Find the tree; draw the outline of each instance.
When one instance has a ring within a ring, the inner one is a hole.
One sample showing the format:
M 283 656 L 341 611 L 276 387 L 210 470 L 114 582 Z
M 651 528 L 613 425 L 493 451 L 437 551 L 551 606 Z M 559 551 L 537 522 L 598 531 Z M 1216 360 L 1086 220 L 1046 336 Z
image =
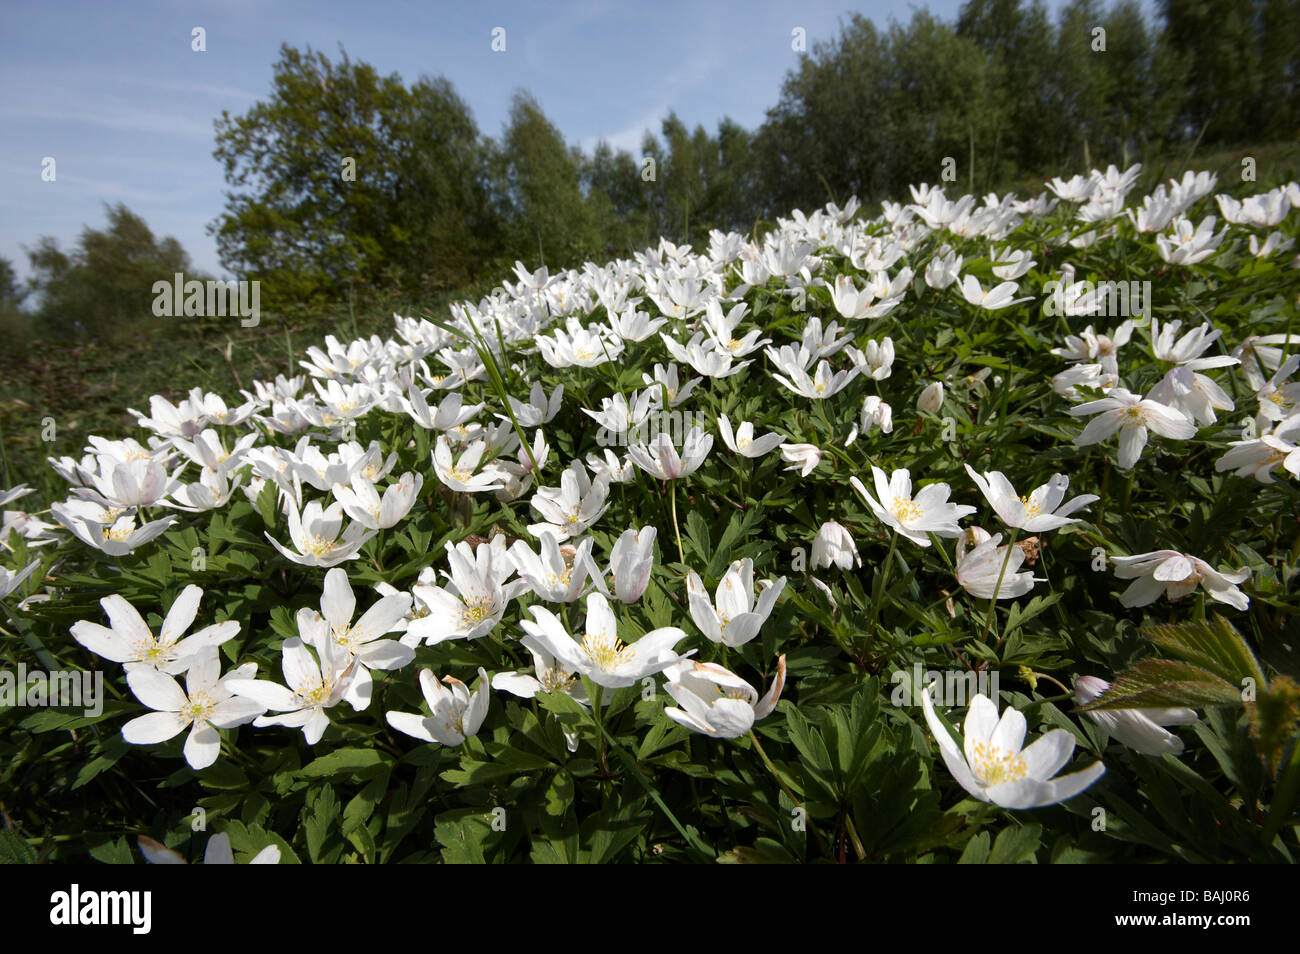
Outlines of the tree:
M 236 118 L 225 112 L 216 122 L 216 156 L 223 164 L 228 185 L 226 212 L 212 225 L 224 266 L 242 277 L 259 278 L 271 303 L 339 297 L 354 287 L 395 286 L 411 291 L 461 286 L 478 272 L 498 233 L 488 205 L 485 147 L 469 110 L 446 79 L 423 78 L 408 89 L 396 73 L 383 78 L 369 64 L 352 62 L 342 49 L 338 63 L 309 48 L 304 52 L 284 44 L 274 68 L 272 96 Z
M 156 238 L 143 219 L 121 204 L 106 207 L 108 227 L 102 231 L 85 226 L 74 249 L 64 252 L 53 237 L 41 237 L 34 248 L 26 250 L 32 271 L 31 287 L 40 300 L 34 315 L 39 328 L 59 337 L 90 337 L 106 339 L 142 319 L 153 320 L 154 283 L 161 280 L 171 282 L 175 273 L 182 271 L 187 279 L 204 277 L 191 270 L 189 255 L 174 237 Z
M 546 118 L 538 102 L 524 90 L 515 94 L 498 156 L 501 213 L 506 223 L 509 253 L 528 262 L 544 263 L 550 266 L 571 267 L 580 264 L 587 253 L 600 245 L 581 185 L 579 170 L 583 160 L 580 152 L 569 150 L 557 128 Z

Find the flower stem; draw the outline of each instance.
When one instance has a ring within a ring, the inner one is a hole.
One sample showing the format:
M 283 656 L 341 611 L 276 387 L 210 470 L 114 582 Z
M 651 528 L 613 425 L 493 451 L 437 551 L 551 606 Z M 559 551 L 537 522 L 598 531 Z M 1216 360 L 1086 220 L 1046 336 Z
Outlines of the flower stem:
M 877 574 L 876 583 L 873 589 L 873 603 L 868 632 L 868 650 L 874 639 L 877 621 L 881 607 L 881 604 L 891 570 L 899 532 L 895 528 L 892 533 L 890 545 L 883 570 Z
M 982 638 L 986 642 L 995 612 L 996 603 L 999 595 L 1004 576 L 1010 560 L 1012 550 L 1019 532 L 1019 528 L 1012 528 L 1011 536 L 1007 545 L 1006 551 L 990 603 Z M 999 644 L 1002 638 L 999 637 Z
M 680 562 L 684 565 L 684 552 L 681 540 L 677 514 L 675 489 L 676 483 L 670 482 L 671 515 Z

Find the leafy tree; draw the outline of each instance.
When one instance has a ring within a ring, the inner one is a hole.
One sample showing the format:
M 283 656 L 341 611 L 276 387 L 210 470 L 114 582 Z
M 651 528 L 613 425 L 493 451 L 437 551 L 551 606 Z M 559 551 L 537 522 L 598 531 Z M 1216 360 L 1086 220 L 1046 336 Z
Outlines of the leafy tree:
M 599 244 L 589 208 L 581 186 L 581 152 L 570 150 L 558 129 L 546 118 L 538 102 L 525 91 L 516 92 L 496 163 L 500 180 L 500 210 L 507 227 L 507 252 L 528 262 L 541 261 L 553 267 L 579 265 L 587 252 Z
M 371 65 L 352 62 L 342 49 L 337 63 L 309 48 L 304 52 L 284 44 L 274 70 L 272 96 L 236 118 L 225 112 L 216 122 L 216 156 L 223 164 L 229 186 L 226 211 L 210 228 L 217 238 L 223 265 L 242 276 L 262 279 L 267 299 L 276 302 L 339 296 L 353 286 L 395 285 L 410 290 L 461 286 L 481 268 L 483 256 L 497 236 L 484 180 L 486 151 L 471 114 L 448 80 L 423 78 L 408 89 L 396 73 L 382 78 Z
M 83 228 L 76 247 L 65 253 L 53 237 L 41 237 L 34 248 L 27 250 L 32 271 L 31 286 L 40 300 L 34 315 L 38 328 L 54 336 L 109 338 L 142 319 L 152 320 L 153 284 L 159 280 L 171 281 L 175 272 L 184 272 L 187 279 L 203 277 L 191 269 L 189 255 L 174 237 L 156 238 L 143 219 L 122 205 L 105 206 L 109 222 L 106 229 Z

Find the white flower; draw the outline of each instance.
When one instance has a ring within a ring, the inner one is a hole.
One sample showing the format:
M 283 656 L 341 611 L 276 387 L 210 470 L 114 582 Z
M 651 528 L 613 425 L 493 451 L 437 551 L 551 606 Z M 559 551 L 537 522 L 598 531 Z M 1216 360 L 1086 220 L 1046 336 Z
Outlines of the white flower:
M 318 615 L 298 613 L 298 625 L 314 646 L 319 646 L 320 662 L 308 650 L 308 641 L 299 635 L 285 640 L 282 645 L 282 668 L 285 681 L 290 688 L 265 680 L 229 679 L 226 687 L 236 695 L 249 698 L 280 715 L 260 715 L 252 724 L 256 727 L 278 725 L 302 729 L 307 743 L 314 746 L 330 723 L 325 711 L 344 700 L 356 669 L 356 662 L 345 654 L 335 653 L 333 642 L 327 638 L 325 621 Z
M 1098 500 L 1098 495 L 1079 495 L 1065 502 L 1065 495 L 1069 485 L 1069 477 L 1056 473 L 1048 483 L 1038 487 L 1026 497 L 1017 496 L 1015 489 L 1001 472 L 993 471 L 982 476 L 966 463 L 966 470 L 1006 526 L 1032 533 L 1047 532 L 1078 521 L 1068 515 Z
M 111 595 L 99 601 L 110 620 L 110 627 L 83 620 L 74 624 L 69 631 L 75 640 L 88 650 L 108 660 L 124 664 L 129 671 L 135 667 L 155 669 L 174 675 L 184 672 L 193 661 L 192 657 L 204 649 L 219 646 L 239 633 L 241 623 L 233 620 L 210 625 L 186 637 L 184 635 L 196 618 L 203 589 L 191 584 L 185 588 L 168 610 L 156 639 L 136 609 L 120 595 Z
M 395 639 L 381 639 L 387 633 L 403 631 L 412 606 L 412 597 L 404 592 L 386 596 L 374 603 L 354 625 L 352 621 L 356 608 L 356 601 L 345 570 L 335 567 L 326 574 L 320 606 L 324 625 L 318 624 L 319 616 L 307 607 L 298 612 L 318 619 L 299 620 L 299 629 L 308 643 L 318 650 L 322 648 L 315 640 L 332 641 L 336 655 L 356 660 L 356 668 L 345 698 L 358 711 L 368 707 L 372 690 L 371 670 L 393 670 L 403 667 L 414 659 L 414 650 Z
M 422 639 L 428 646 L 452 639 L 474 639 L 486 635 L 499 623 L 509 602 L 529 585 L 522 581 L 506 582 L 517 568 L 505 548 L 503 537 L 497 536 L 492 543 L 482 543 L 474 550 L 464 541 L 455 546 L 446 544 L 449 571 L 445 571 L 449 581 L 445 587 L 419 583 L 412 587 L 413 596 L 429 608 L 428 615 L 411 620 L 403 641 L 408 645 L 417 645 Z
M 615 598 L 624 603 L 633 603 L 640 599 L 648 585 L 652 572 L 654 557 L 654 544 L 658 530 L 652 526 L 645 526 L 638 531 L 630 528 L 622 533 L 613 547 L 610 558 L 609 573 Z M 590 570 L 592 577 L 601 593 L 610 596 L 603 576 L 592 560 Z
M 575 459 L 562 473 L 559 487 L 539 487 L 531 501 L 532 506 L 547 522 L 529 526 L 529 532 L 537 538 L 547 533 L 556 536 L 562 541 L 586 532 L 606 510 L 609 487 L 606 479 L 599 477 L 592 482 L 582 461 Z
M 1249 567 L 1226 573 L 1214 570 L 1208 563 L 1191 555 L 1172 550 L 1159 550 L 1126 557 L 1110 557 L 1117 578 L 1134 580 L 1121 596 L 1120 603 L 1127 607 L 1140 607 L 1152 603 L 1163 593 L 1168 599 L 1176 601 L 1188 595 L 1200 584 L 1212 599 L 1242 610 L 1248 609 L 1249 599 L 1237 586 L 1248 578 L 1251 572 Z
M 688 600 L 692 618 L 703 634 L 712 642 L 737 647 L 755 638 L 769 616 L 786 583 L 786 577 L 766 582 L 758 599 L 754 600 L 753 562 L 749 557 L 732 563 L 717 586 L 714 603 L 710 601 L 702 580 L 695 571 L 690 571 L 687 578 Z
M 870 395 L 864 399 L 858 422 L 854 426 L 845 442 L 847 446 L 851 446 L 856 440 L 860 432 L 870 433 L 876 426 L 885 434 L 892 433 L 893 429 L 892 418 L 892 407 L 875 395 Z
M 387 529 L 396 525 L 408 514 L 423 484 L 423 475 L 408 472 L 401 475 L 397 483 L 388 485 L 381 499 L 373 482 L 361 474 L 354 475 L 350 489 L 338 483 L 334 486 L 333 493 L 347 515 L 363 526 L 371 530 Z
M 1076 416 L 1097 414 L 1074 441 L 1077 446 L 1085 446 L 1102 441 L 1120 431 L 1118 463 L 1121 469 L 1130 469 L 1137 463 L 1148 440 L 1148 430 L 1172 439 L 1185 440 L 1195 436 L 1197 429 L 1196 425 L 1181 413 L 1154 400 L 1140 398 L 1123 388 L 1115 387 L 1108 392 L 1106 397 L 1071 408 L 1069 414 Z
M 846 371 L 832 372 L 829 362 L 822 360 L 817 367 L 814 376 L 810 377 L 805 370 L 794 368 L 790 378 L 773 372 L 771 376 L 784 386 L 795 393 L 813 400 L 824 400 L 833 396 L 849 384 L 862 370 L 860 366 L 855 366 Z
M 394 729 L 426 742 L 450 746 L 459 746 L 468 738 L 476 735 L 487 713 L 489 702 L 489 680 L 485 669 L 478 667 L 479 684 L 473 695 L 462 681 L 450 676 L 443 677 L 441 681 L 429 670 L 422 670 L 419 675 L 420 686 L 431 713 L 428 717 L 418 713 L 391 711 L 386 714 L 387 721 Z
M 137 839 L 138 846 L 146 861 L 152 864 L 187 864 L 181 854 L 149 837 L 141 835 Z M 224 833 L 216 833 L 208 840 L 205 850 L 203 864 L 235 864 L 234 856 L 228 835 Z M 251 864 L 280 864 L 280 848 L 275 845 L 268 845 L 246 863 Z
M 854 540 L 845 528 L 836 521 L 828 521 L 821 526 L 814 538 L 810 558 L 810 570 L 834 565 L 849 571 L 855 565 L 861 567 L 862 563 Z
M 957 254 L 950 249 L 946 254 L 934 256 L 927 265 L 924 276 L 926 282 L 930 287 L 942 290 L 958 280 L 963 260 L 963 256 Z
M 1184 751 L 1184 743 L 1175 735 L 1161 727 L 1165 725 L 1187 725 L 1198 721 L 1194 709 L 1180 708 L 1097 709 L 1082 713 L 1116 740 L 1142 754 L 1157 757 L 1165 754 L 1178 755 Z M 1074 689 L 1075 701 L 1082 706 L 1094 701 L 1111 687 L 1107 681 L 1091 676 L 1081 676 L 1076 679 Z
M 755 721 L 765 717 L 773 711 L 784 687 L 787 663 L 783 654 L 777 661 L 777 670 L 768 693 L 760 700 L 757 690 L 728 670 L 716 664 L 685 661 L 675 664 L 664 671 L 667 691 L 681 708 L 667 707 L 664 713 L 676 722 L 694 731 L 717 738 L 737 738 L 749 733 Z
M 800 477 L 807 477 L 818 465 L 822 457 L 822 451 L 815 445 L 805 444 L 780 444 L 783 460 L 790 464 L 785 471 L 799 471 Z
M 647 473 L 661 480 L 670 480 L 688 476 L 695 472 L 707 456 L 713 444 L 713 437 L 704 433 L 698 426 L 693 426 L 686 436 L 680 456 L 669 433 L 662 430 L 652 445 L 639 444 L 629 448 L 628 455 L 635 464 Z
M 1032 300 L 1032 295 L 1017 299 L 1013 297 L 1018 289 L 1018 283 L 1014 281 L 1005 281 L 986 292 L 974 275 L 967 274 L 959 287 L 964 298 L 971 304 L 986 310 L 998 310 Z
M 540 555 L 532 550 L 524 540 L 516 540 L 508 551 L 520 577 L 538 597 L 548 602 L 571 603 L 580 598 L 586 588 L 587 577 L 592 566 L 590 554 L 594 541 L 590 538 L 582 540 L 576 548 L 570 544 L 561 545 L 559 536 L 555 534 L 543 534 L 539 537 Z
M 1173 265 L 1191 265 L 1199 263 L 1215 253 L 1227 233 L 1226 227 L 1217 234 L 1213 232 L 1216 220 L 1215 216 L 1207 216 L 1194 230 L 1191 221 L 1180 215 L 1172 221 L 1174 232 L 1172 236 L 1158 235 L 1156 241 L 1161 258 Z
M 1018 572 L 1025 558 L 1024 552 L 1019 546 L 1001 547 L 1001 534 L 991 536 L 979 527 L 970 527 L 958 538 L 956 546 L 956 577 L 959 584 L 969 593 L 979 599 L 992 599 L 996 590 L 998 599 L 1013 599 L 1026 594 L 1032 590 L 1035 581 L 1031 572 Z M 975 543 L 974 549 L 967 553 L 968 543 Z M 997 585 L 1001 576 L 1001 586 Z
M 51 513 L 55 520 L 84 543 L 111 556 L 123 556 L 162 534 L 175 523 L 176 518 L 171 516 L 148 522 L 137 527 L 135 515 L 116 508 L 106 508 L 90 500 L 74 500 L 61 503 L 56 502 L 51 505 Z
M 916 403 L 916 410 L 921 413 L 937 414 L 942 407 L 944 399 L 944 387 L 942 382 L 936 381 L 926 386 L 922 391 Z
M 950 487 L 945 483 L 929 484 L 913 497 L 910 474 L 907 469 L 897 469 L 888 478 L 880 468 L 873 465 L 872 469 L 879 500 L 872 496 L 856 476 L 850 479 L 850 483 L 866 501 L 878 519 L 921 547 L 931 545 L 927 534 L 934 533 L 943 537 L 957 537 L 962 531 L 958 524 L 959 520 L 975 511 L 974 507 L 949 503 Z
M 728 417 L 724 414 L 717 419 L 719 432 L 725 445 L 733 452 L 749 458 L 756 458 L 766 454 L 782 443 L 782 435 L 774 432 L 754 438 L 754 425 L 748 421 L 740 423 L 734 432 Z
M 647 633 L 628 646 L 618 640 L 616 620 L 606 598 L 597 592 L 587 596 L 586 633 L 581 641 L 576 640 L 550 611 L 540 606 L 530 607 L 535 620 L 520 620 L 526 635 L 520 641 L 527 649 L 544 651 L 569 670 L 586 676 L 604 688 L 617 688 L 632 685 L 646 676 L 659 672 L 684 658 L 671 649 L 687 635 L 677 627 L 663 627 Z
M 375 535 L 375 531 L 367 531 L 364 525 L 355 521 L 342 531 L 343 518 L 342 505 L 336 502 L 323 510 L 319 502 L 312 500 L 305 505 L 300 516 L 296 507 L 288 507 L 288 520 L 291 540 L 298 552 L 291 552 L 268 533 L 266 537 L 281 554 L 293 562 L 306 566 L 331 567 L 347 560 L 355 559 L 362 545 Z
M 493 464 L 486 465 L 480 473 L 475 474 L 488 446 L 481 440 L 472 441 L 459 459 L 453 462 L 451 447 L 446 435 L 440 435 L 433 453 L 433 463 L 435 472 L 442 483 L 451 489 L 459 492 L 476 493 L 499 489 L 507 483 L 508 475 Z
M 183 750 L 186 761 L 196 771 L 213 765 L 220 752 L 220 737 L 216 730 L 230 728 L 250 722 L 265 711 L 265 707 L 253 699 L 235 697 L 226 686 L 231 679 L 252 679 L 257 664 L 248 663 L 222 677 L 216 645 L 208 645 L 191 659 L 186 675 L 186 686 L 183 690 L 173 677 L 155 669 L 139 667 L 127 671 L 127 682 L 136 698 L 155 712 L 132 719 L 122 729 L 122 736 L 128 743 L 143 745 L 161 743 L 190 728 Z
M 1008 707 L 998 719 L 997 705 L 981 693 L 972 699 L 963 729 L 963 749 L 959 747 L 935 713 L 928 688 L 921 694 L 925 717 L 947 767 L 961 787 L 977 799 L 1010 809 L 1028 809 L 1059 803 L 1075 796 L 1093 784 L 1106 770 L 1100 761 L 1080 771 L 1063 777 L 1054 777 L 1069 760 L 1075 747 L 1074 737 L 1067 729 L 1053 729 L 1025 748 L 1026 719 L 1018 710 Z

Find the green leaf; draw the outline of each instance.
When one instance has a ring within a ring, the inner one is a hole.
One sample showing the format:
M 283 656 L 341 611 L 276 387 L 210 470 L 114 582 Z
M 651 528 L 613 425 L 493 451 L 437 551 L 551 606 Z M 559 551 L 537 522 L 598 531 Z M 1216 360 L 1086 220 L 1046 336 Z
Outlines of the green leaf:
M 318 758 L 302 768 L 300 775 L 309 778 L 323 778 L 341 776 L 347 776 L 358 779 L 371 778 L 390 769 L 392 764 L 392 757 L 376 749 L 354 748 L 341 748 Z
M 1217 675 L 1240 689 L 1244 679 L 1251 678 L 1257 687 L 1263 688 L 1267 680 L 1254 655 L 1240 633 L 1223 616 L 1215 615 L 1211 619 L 1173 624 L 1156 624 L 1141 629 L 1144 636 L 1167 653 Z
M 1241 689 L 1212 672 L 1189 663 L 1160 659 L 1147 659 L 1139 662 L 1116 678 L 1109 689 L 1093 702 L 1081 707 L 1081 711 L 1104 709 L 1223 706 L 1242 706 Z
M 1015 864 L 1033 856 L 1039 844 L 1042 831 L 1041 825 L 1031 824 L 1020 827 L 1009 827 L 1001 832 L 994 843 L 988 858 L 989 864 Z

